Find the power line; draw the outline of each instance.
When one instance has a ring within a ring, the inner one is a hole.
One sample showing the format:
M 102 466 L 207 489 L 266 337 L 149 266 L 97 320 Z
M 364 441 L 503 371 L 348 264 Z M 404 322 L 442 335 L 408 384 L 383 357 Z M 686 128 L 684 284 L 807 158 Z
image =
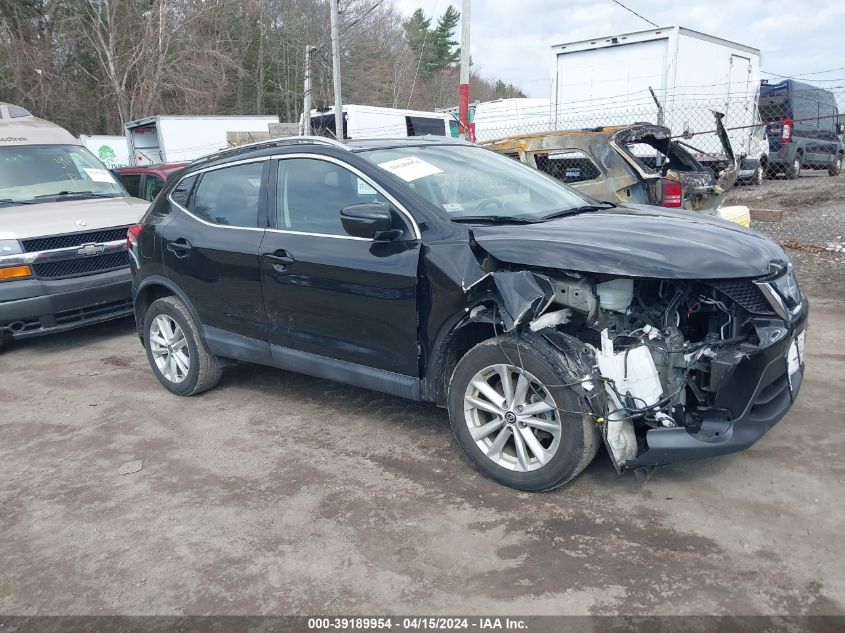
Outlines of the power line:
M 766 71 L 761 69 L 760 72 L 766 74 L 787 79 L 797 77 L 803 77 L 813 75 L 818 75 L 841 70 L 845 70 L 845 67 L 839 67 L 835 68 L 812 72 L 802 73 L 794 75 L 785 75 L 777 73 Z
M 646 18 L 640 14 L 628 7 L 618 0 L 610 0 L 627 11 L 631 13 L 650 24 L 655 27 L 659 28 L 657 24 Z

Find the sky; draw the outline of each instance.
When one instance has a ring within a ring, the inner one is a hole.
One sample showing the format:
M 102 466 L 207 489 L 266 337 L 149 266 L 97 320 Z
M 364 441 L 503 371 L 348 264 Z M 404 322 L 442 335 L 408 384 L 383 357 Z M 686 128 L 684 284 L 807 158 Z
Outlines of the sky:
M 633 10 L 660 26 L 678 25 L 760 49 L 763 71 L 791 76 L 838 68 L 830 72 L 801 77 L 824 86 L 845 86 L 845 55 L 842 48 L 845 35 L 845 0 L 682 0 L 674 2 L 663 0 L 620 0 Z M 550 94 L 552 63 L 550 47 L 555 44 L 652 28 L 648 23 L 609 0 L 472 0 L 470 53 L 475 67 L 482 75 L 514 83 L 530 96 L 548 98 Z M 403 15 L 409 15 L 419 6 L 428 16 L 440 15 L 450 3 L 460 10 L 461 0 L 391 0 Z M 779 79 L 763 72 L 762 78 Z

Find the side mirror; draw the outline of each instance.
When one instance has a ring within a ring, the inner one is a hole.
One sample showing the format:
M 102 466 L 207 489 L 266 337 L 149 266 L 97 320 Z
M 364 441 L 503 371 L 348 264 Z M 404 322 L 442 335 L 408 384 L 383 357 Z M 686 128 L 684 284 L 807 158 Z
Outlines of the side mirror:
M 374 202 L 348 205 L 340 210 L 341 221 L 344 229 L 350 236 L 372 239 L 377 238 L 379 233 L 391 232 L 392 219 L 390 209 L 382 203 Z

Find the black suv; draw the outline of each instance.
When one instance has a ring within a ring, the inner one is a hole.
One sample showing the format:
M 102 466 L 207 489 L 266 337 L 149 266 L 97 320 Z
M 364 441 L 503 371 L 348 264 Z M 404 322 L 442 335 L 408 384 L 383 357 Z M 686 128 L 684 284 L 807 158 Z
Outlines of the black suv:
M 214 386 L 231 360 L 260 363 L 446 406 L 457 441 L 478 469 L 498 481 L 523 490 L 547 490 L 569 481 L 591 461 L 603 439 L 618 470 L 643 469 L 677 460 L 732 452 L 751 445 L 788 411 L 801 385 L 806 306 L 785 253 L 769 239 L 731 223 L 680 210 L 596 202 L 536 170 L 479 147 L 441 137 L 347 142 L 298 136 L 231 150 L 196 161 L 171 180 L 140 223 L 129 230 L 138 331 L 155 376 L 172 393 L 191 396 Z

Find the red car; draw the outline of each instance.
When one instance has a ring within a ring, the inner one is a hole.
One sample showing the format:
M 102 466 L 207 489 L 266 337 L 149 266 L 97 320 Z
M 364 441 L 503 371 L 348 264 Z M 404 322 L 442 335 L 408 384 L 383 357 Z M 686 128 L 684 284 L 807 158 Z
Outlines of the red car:
M 180 163 L 158 164 L 154 165 L 131 167 L 114 168 L 113 172 L 119 179 L 130 195 L 137 198 L 153 201 L 158 194 L 163 188 L 168 176 L 180 170 L 190 163 L 181 161 Z

